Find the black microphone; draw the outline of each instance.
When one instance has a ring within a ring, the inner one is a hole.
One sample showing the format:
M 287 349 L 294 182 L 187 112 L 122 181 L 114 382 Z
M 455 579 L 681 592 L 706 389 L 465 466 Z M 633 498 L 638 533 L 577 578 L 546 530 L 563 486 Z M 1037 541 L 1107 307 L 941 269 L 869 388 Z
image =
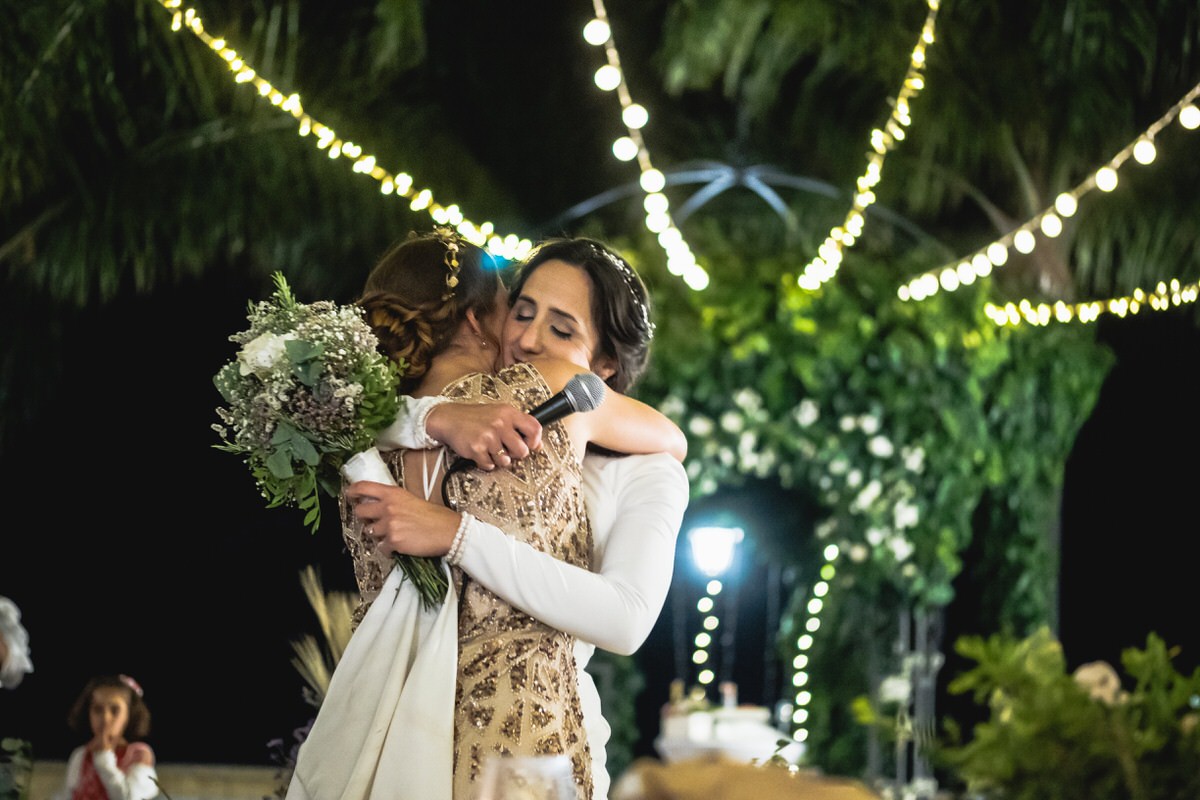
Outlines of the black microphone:
M 561 390 L 529 412 L 543 427 L 553 423 L 572 413 L 594 411 L 605 399 L 605 383 L 595 374 L 588 371 L 574 375 Z M 475 460 L 459 457 L 448 467 L 442 483 L 442 494 L 445 505 L 454 508 L 447 495 L 448 478 L 454 473 L 477 466 Z
M 590 372 L 583 372 L 572 377 L 562 390 L 529 412 L 544 427 L 572 413 L 592 411 L 603 402 L 605 395 L 605 384 L 598 376 Z

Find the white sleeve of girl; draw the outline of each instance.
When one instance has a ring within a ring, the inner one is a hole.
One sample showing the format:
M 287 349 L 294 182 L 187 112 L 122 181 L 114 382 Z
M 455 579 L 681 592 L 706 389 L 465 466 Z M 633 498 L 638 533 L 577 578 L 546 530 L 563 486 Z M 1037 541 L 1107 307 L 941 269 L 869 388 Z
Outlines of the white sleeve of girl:
M 649 634 L 661 611 L 672 577 L 676 540 L 689 497 L 688 479 L 682 465 L 667 454 L 612 459 L 603 480 L 609 490 L 604 502 L 614 503 L 611 531 L 593 571 L 570 565 L 511 537 L 495 526 L 472 520 L 465 534 L 460 567 L 482 585 L 516 607 L 547 624 L 611 652 L 627 656 L 635 652 Z
M 99 777 L 107 792 L 109 800 L 150 800 L 159 794 L 156 771 L 153 766 L 141 763 L 131 764 L 127 771 L 122 771 L 118 765 L 114 751 L 108 750 L 94 754 L 93 762 Z

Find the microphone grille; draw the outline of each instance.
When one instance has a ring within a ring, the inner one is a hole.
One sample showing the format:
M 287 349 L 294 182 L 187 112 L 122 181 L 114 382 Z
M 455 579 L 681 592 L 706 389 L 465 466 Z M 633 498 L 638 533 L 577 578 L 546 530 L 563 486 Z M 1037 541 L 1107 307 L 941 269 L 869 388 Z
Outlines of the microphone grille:
M 574 410 L 578 412 L 585 412 L 594 410 L 603 402 L 605 395 L 605 384 L 596 374 L 589 372 L 583 372 L 572 377 L 564 387 L 563 392 Z

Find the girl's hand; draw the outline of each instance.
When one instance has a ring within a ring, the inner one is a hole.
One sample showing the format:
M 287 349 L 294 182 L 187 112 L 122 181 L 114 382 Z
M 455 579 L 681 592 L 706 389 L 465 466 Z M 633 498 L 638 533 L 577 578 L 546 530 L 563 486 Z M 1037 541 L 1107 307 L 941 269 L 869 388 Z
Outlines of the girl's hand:
M 345 488 L 345 496 L 367 535 L 376 540 L 380 552 L 384 554 L 397 553 L 418 556 L 442 556 L 448 552 L 461 519 L 460 514 L 443 506 L 423 500 L 404 488 L 368 481 L 358 481 Z
M 121 737 L 109 732 L 103 732 L 95 735 L 89 743 L 88 748 L 91 752 L 96 753 L 113 750 L 122 743 Z

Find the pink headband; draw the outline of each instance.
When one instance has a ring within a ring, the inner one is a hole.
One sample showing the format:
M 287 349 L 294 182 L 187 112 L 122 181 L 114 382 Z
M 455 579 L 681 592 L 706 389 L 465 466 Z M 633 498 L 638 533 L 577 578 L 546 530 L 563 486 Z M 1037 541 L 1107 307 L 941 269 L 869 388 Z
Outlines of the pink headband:
M 124 684 L 140 698 L 143 697 L 143 689 L 137 681 L 128 675 L 122 674 L 118 676 L 121 682 Z

